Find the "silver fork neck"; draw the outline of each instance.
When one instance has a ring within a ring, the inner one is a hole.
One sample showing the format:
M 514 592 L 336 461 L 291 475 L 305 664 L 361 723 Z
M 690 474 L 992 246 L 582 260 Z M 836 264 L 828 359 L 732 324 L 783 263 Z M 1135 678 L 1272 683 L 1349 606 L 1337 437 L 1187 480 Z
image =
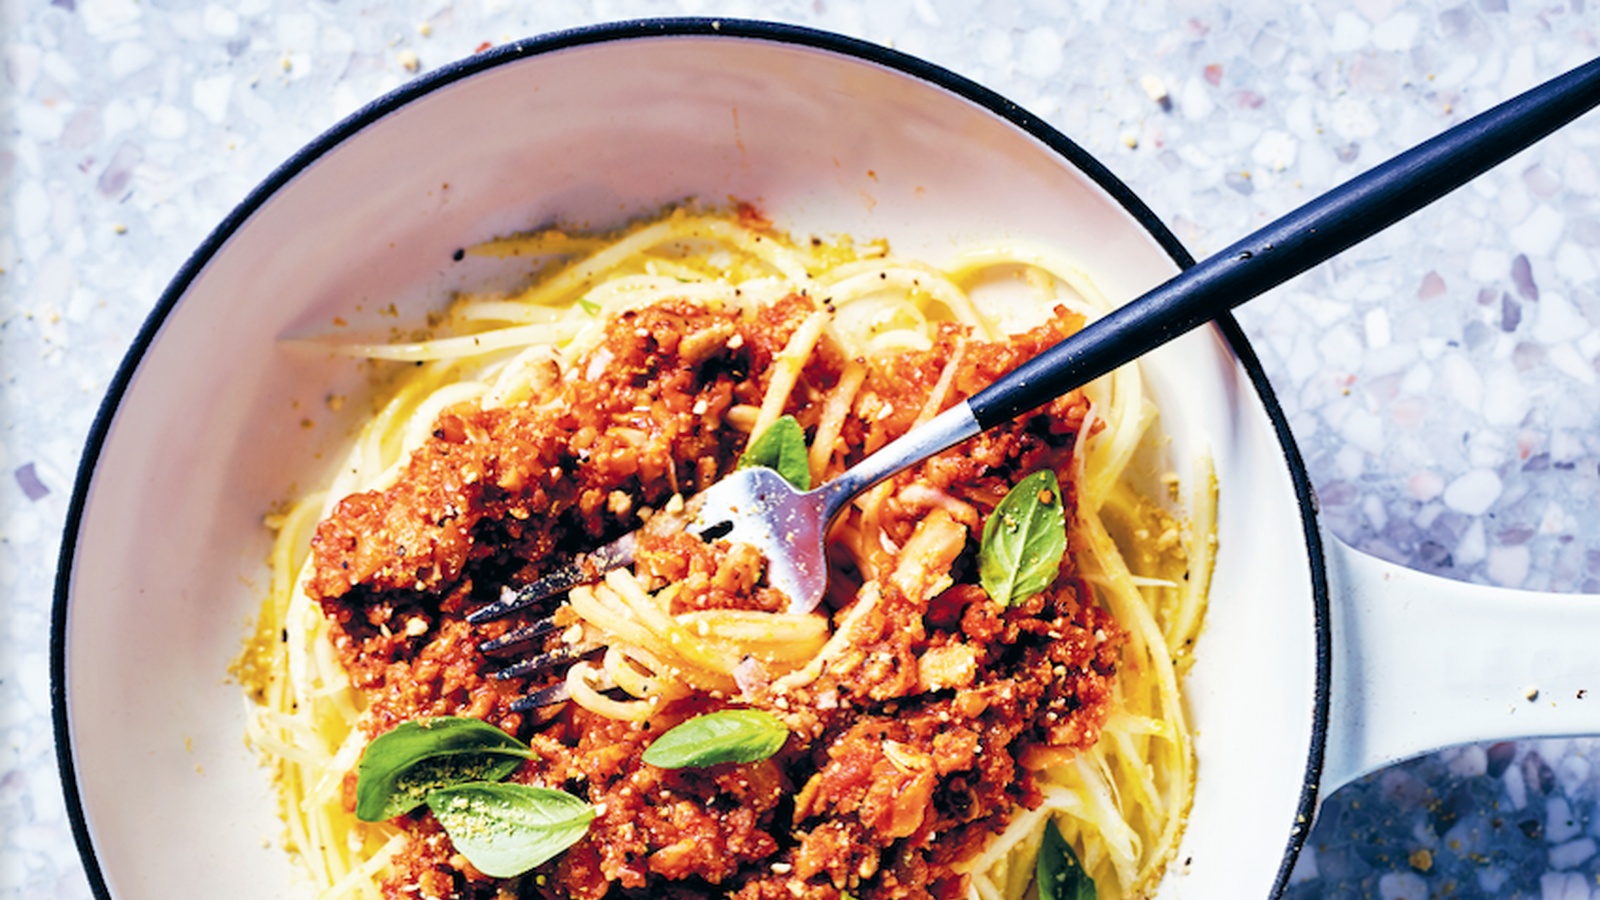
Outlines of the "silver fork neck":
M 977 435 L 983 431 L 968 403 L 963 401 L 888 444 L 836 478 L 811 492 L 821 501 L 825 526 L 852 498 L 879 482 L 939 452 Z

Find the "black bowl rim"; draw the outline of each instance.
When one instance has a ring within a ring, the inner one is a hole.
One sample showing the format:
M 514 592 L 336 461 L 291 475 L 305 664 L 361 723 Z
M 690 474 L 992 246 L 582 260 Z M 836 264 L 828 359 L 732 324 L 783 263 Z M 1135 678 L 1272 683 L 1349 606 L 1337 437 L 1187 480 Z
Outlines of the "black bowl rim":
M 1196 261 L 1149 207 L 1097 159 L 1039 117 L 988 88 L 929 61 L 867 41 L 804 26 L 763 20 L 704 17 L 670 17 L 602 23 L 557 31 L 500 45 L 439 67 L 374 100 L 324 132 L 277 167 L 233 209 L 186 260 L 143 323 L 111 381 L 88 434 L 67 513 L 58 562 L 51 619 L 50 666 L 52 717 L 58 767 L 73 835 L 92 891 L 97 898 L 112 898 L 89 832 L 73 758 L 67 699 L 65 637 L 76 543 L 96 466 L 122 400 L 148 348 L 189 287 L 234 233 L 282 187 L 334 148 L 380 118 L 458 80 L 524 58 L 580 46 L 635 39 L 708 36 L 776 42 L 832 52 L 903 73 L 983 107 L 1031 135 L 1087 175 L 1141 225 L 1178 266 L 1187 270 Z M 1223 314 L 1215 322 L 1258 395 L 1279 442 L 1298 503 L 1313 595 L 1316 658 L 1312 734 L 1297 810 L 1270 897 L 1281 897 L 1308 834 L 1317 804 L 1329 715 L 1331 633 L 1326 565 L 1309 476 L 1285 416 L 1255 352 L 1232 314 Z

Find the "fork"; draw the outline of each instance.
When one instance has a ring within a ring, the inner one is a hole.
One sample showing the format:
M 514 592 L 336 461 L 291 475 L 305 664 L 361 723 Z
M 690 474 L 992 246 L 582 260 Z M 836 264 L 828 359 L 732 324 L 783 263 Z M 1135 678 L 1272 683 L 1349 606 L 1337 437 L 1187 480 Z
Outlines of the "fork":
M 813 611 L 824 595 L 828 580 L 824 541 L 828 525 L 852 498 L 873 485 L 937 453 L 1041 405 L 1225 313 L 1416 212 L 1600 104 L 1600 59 L 1596 59 L 1500 104 L 1383 163 L 1290 212 L 1080 330 L 982 390 L 880 449 L 835 479 L 809 491 L 798 490 L 775 471 L 760 467 L 740 469 L 688 500 L 680 515 L 653 517 L 643 530 L 679 528 L 695 536 L 752 544 L 766 557 L 768 584 L 788 597 L 790 613 Z M 472 612 L 467 621 L 479 624 L 529 607 L 633 562 L 637 531 L 580 556 L 526 586 Z M 575 659 L 587 651 L 566 647 L 525 659 L 497 674 L 514 678 Z M 486 654 L 533 642 L 557 628 L 549 618 L 479 645 Z M 522 698 L 526 708 L 566 698 L 559 686 Z

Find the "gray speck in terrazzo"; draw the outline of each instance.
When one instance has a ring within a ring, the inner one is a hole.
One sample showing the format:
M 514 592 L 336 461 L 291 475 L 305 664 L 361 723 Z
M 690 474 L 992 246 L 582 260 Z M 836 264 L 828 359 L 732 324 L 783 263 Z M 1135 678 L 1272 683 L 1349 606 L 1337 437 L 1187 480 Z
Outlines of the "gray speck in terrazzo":
M 24 496 L 30 501 L 37 501 L 49 495 L 51 490 L 39 479 L 34 464 L 30 462 L 15 470 L 14 477 Z

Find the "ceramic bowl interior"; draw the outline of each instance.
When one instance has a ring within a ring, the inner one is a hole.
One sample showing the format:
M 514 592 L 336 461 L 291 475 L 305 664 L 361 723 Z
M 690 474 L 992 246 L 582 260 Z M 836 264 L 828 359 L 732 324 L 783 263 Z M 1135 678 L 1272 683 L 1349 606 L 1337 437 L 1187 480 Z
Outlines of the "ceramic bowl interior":
M 361 112 L 289 162 L 220 227 L 178 277 L 127 360 L 91 441 L 67 542 L 57 620 L 58 708 L 67 790 L 96 889 L 113 897 L 284 897 L 293 880 L 267 775 L 244 743 L 244 700 L 227 675 L 267 584 L 265 511 L 317 481 L 362 403 L 329 404 L 331 396 L 360 396 L 362 367 L 295 345 L 290 338 L 393 324 L 442 307 L 449 290 L 493 275 L 451 258 L 462 245 L 546 222 L 607 226 L 685 198 L 750 200 L 792 232 L 888 237 L 897 251 L 937 262 L 977 239 L 1042 239 L 1077 258 L 1111 297 L 1128 298 L 1176 272 L 1170 240 L 1131 197 L 1055 133 L 971 84 L 890 52 L 791 30 L 701 25 L 613 30 L 510 45 L 442 71 Z M 1219 469 L 1222 535 L 1210 615 L 1187 691 L 1198 736 L 1199 785 L 1186 840 L 1161 897 L 1236 897 L 1272 894 L 1307 809 L 1304 785 L 1315 783 L 1316 638 L 1312 575 L 1292 476 L 1262 400 L 1222 331 L 1208 328 L 1156 353 L 1146 362 L 1175 466 L 1209 452 Z

